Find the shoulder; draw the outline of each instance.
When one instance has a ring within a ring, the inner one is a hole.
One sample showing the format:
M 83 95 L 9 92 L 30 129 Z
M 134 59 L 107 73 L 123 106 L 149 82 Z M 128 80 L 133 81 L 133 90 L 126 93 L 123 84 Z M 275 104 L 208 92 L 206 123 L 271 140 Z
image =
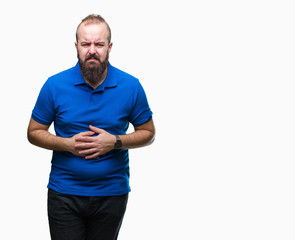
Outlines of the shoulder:
M 67 69 L 51 76 L 48 79 L 48 80 L 53 82 L 56 81 L 71 79 L 73 78 L 75 70 L 75 67 L 73 67 L 68 69 Z
M 51 76 L 47 79 L 43 85 L 42 90 L 45 93 L 52 94 L 50 95 L 54 96 L 59 93 L 59 92 L 69 88 L 69 86 L 74 85 L 70 83 L 74 82 L 73 81 L 74 72 L 74 68 L 69 68 L 69 69 L 62 71 L 56 74 Z
M 64 91 L 64 89 L 68 89 L 69 87 L 73 85 L 73 82 L 75 78 L 75 69 L 74 67 L 65 70 L 53 75 L 48 78 L 44 85 L 45 88 L 49 89 L 52 93 L 58 91 Z
M 137 86 L 139 83 L 139 79 L 132 75 L 122 70 L 111 65 L 109 65 L 110 69 L 110 76 L 111 78 L 116 80 L 118 84 L 131 85 Z

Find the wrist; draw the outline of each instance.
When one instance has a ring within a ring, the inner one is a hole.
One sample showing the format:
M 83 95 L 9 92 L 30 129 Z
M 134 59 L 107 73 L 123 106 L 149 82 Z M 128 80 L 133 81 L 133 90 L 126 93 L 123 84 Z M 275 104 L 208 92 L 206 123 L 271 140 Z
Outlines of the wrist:
M 121 149 L 122 145 L 122 143 L 121 139 L 119 135 L 115 135 L 116 140 L 114 144 L 114 149 L 118 149 L 116 150 Z
M 74 144 L 72 138 L 61 138 L 60 144 L 61 144 L 60 146 L 62 151 L 64 151 L 73 153 L 75 149 L 74 146 Z

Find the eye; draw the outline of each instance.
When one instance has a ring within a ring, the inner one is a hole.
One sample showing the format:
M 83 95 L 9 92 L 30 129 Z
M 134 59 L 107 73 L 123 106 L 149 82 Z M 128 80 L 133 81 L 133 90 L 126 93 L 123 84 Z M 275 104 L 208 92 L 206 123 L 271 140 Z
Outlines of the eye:
M 86 47 L 90 46 L 90 43 L 84 42 L 82 42 L 81 45 L 82 47 Z
M 94 46 L 99 47 L 103 47 L 105 45 L 104 42 L 98 42 L 94 44 L 96 45 Z

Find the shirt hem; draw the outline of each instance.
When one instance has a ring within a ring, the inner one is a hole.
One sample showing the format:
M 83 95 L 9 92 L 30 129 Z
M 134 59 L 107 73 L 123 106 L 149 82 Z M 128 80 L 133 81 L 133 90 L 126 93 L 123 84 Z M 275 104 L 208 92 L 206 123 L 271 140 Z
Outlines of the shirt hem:
M 126 194 L 130 192 L 131 190 L 130 188 L 126 189 L 123 191 L 105 192 L 101 191 L 75 191 L 63 190 L 50 185 L 48 185 L 47 188 L 51 189 L 57 192 L 64 194 L 80 196 L 117 196 Z

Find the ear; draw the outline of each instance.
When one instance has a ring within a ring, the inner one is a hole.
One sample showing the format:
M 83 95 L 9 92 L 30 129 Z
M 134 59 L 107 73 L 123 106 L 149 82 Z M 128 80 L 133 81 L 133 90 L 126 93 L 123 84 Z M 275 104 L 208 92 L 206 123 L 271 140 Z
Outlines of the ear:
M 111 42 L 108 47 L 108 51 L 111 52 L 113 44 L 112 42 Z
M 76 50 L 78 47 L 78 45 L 76 41 L 75 44 Z

